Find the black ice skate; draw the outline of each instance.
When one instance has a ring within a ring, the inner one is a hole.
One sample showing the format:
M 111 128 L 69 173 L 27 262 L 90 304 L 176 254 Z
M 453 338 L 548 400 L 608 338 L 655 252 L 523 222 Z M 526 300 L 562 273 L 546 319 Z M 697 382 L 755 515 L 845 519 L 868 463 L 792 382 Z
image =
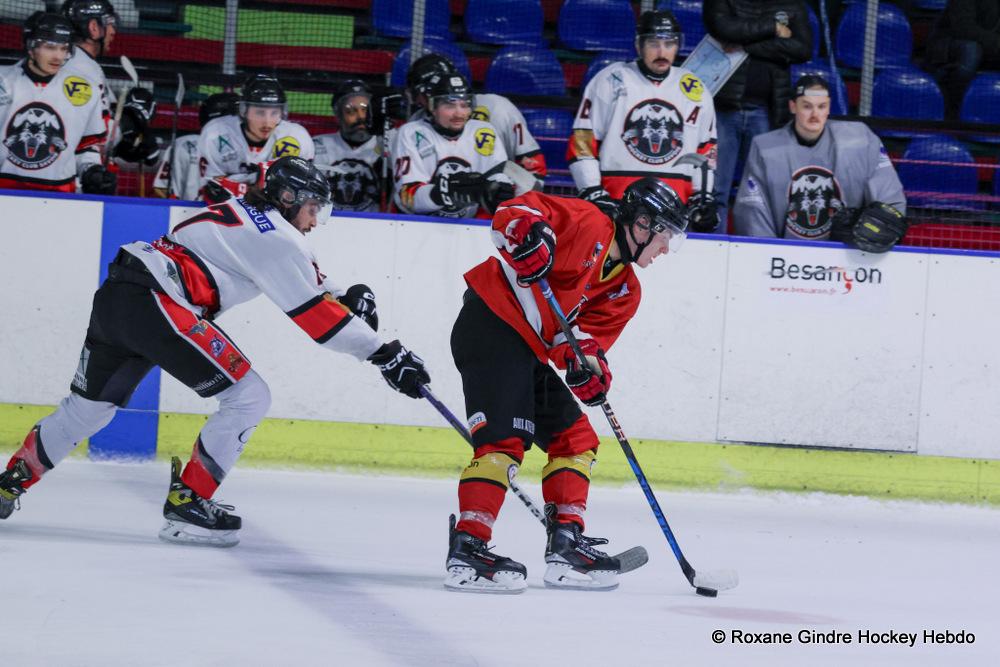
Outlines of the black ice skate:
M 443 585 L 450 590 L 466 592 L 516 594 L 521 593 L 526 589 L 526 569 L 524 565 L 509 558 L 492 553 L 484 541 L 467 533 L 456 531 L 456 516 L 451 515 L 449 521 L 449 551 L 446 565 L 447 575 Z
M 203 498 L 196 493 L 181 480 L 181 463 L 179 458 L 173 457 L 171 463 L 171 481 L 167 499 L 164 506 L 165 523 L 159 534 L 160 539 L 168 542 L 217 547 L 232 547 L 239 543 L 238 531 L 241 527 L 241 518 L 228 513 L 235 508 L 228 505 L 222 505 L 210 499 Z
M 593 547 L 607 543 L 608 539 L 588 537 L 582 534 L 582 528 L 575 522 L 562 523 L 555 520 L 556 506 L 550 503 L 545 506 L 548 537 L 545 558 L 547 565 L 544 580 L 546 587 L 588 590 L 612 590 L 618 587 L 618 574 L 644 564 L 645 560 L 637 565 L 623 569 L 621 557 L 628 555 L 630 560 L 634 550 L 630 550 L 618 556 L 611 556 Z M 640 547 L 637 548 L 644 557 L 646 551 Z
M 25 491 L 23 484 L 32 479 L 32 474 L 24 460 L 19 459 L 13 467 L 0 473 L 0 519 L 7 519 L 14 511 L 20 507 L 19 498 Z

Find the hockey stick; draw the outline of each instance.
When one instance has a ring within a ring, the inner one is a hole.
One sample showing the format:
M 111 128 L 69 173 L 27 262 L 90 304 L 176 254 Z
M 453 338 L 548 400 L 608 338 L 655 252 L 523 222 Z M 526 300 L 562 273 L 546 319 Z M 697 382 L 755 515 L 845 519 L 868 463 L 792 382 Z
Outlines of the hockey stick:
M 708 597 L 716 597 L 719 590 L 727 590 L 735 587 L 738 583 L 737 572 L 730 570 L 722 570 L 705 573 L 697 573 L 684 556 L 656 498 L 608 401 L 604 400 L 601 407 L 626 457 L 654 515 L 676 558 L 685 576 L 698 594 Z M 584 368 L 589 366 L 574 334 L 546 279 L 542 278 L 538 283 L 542 293 L 553 312 L 566 339 Z
M 156 170 L 157 178 L 163 172 L 168 160 L 172 160 L 174 155 L 177 136 L 178 122 L 179 115 L 185 94 L 185 85 L 183 76 L 179 71 L 177 75 L 178 83 L 174 99 L 175 103 L 175 107 L 173 115 L 171 137 L 169 145 L 165 148 L 163 156 Z M 168 178 L 167 187 L 167 195 L 169 198 L 170 183 Z
M 112 148 L 111 143 L 114 139 L 114 133 L 119 127 L 126 98 L 131 89 L 138 85 L 138 74 L 128 57 L 123 54 L 120 60 L 121 66 L 131 80 L 131 86 L 125 88 L 117 101 L 115 114 L 108 135 L 105 154 L 104 165 L 106 168 L 111 158 Z
M 465 440 L 475 450 L 475 445 L 470 434 L 465 427 L 449 409 L 435 397 L 427 385 L 420 385 L 419 390 L 422 396 L 428 400 L 448 422 Z M 546 520 L 543 513 L 526 493 L 517 484 L 514 478 L 516 474 L 516 467 L 512 465 L 508 470 L 508 477 L 510 489 L 536 518 L 545 526 Z

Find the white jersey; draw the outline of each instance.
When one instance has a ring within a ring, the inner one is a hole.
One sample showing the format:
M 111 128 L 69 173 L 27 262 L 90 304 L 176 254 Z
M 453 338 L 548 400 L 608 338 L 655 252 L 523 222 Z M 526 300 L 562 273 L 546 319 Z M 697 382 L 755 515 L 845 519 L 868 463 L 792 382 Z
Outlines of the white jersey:
M 104 71 L 96 60 L 86 51 L 76 45 L 73 57 L 66 62 L 64 69 L 81 76 L 92 84 L 99 92 L 101 98 L 102 114 L 107 128 L 113 113 L 112 106 L 116 99 L 108 84 Z
M 314 165 L 330 180 L 334 210 L 373 211 L 378 210 L 380 202 L 380 192 L 379 163 L 381 152 L 380 137 L 371 136 L 367 142 L 355 147 L 346 142 L 338 132 L 314 137 L 315 149 Z
M 54 77 L 42 79 L 30 73 L 23 60 L 13 65 L 0 69 L 0 122 L 3 129 L 3 161 L 0 167 L 0 187 L 56 190 L 70 192 L 76 191 L 75 178 L 92 165 L 100 163 L 99 147 L 106 137 L 99 92 L 94 82 L 63 67 Z
M 171 233 L 152 243 L 136 242 L 123 246 L 124 250 L 141 260 L 169 297 L 199 317 L 212 318 L 263 293 L 319 344 L 364 360 L 383 344 L 375 332 L 335 299 L 345 293 L 324 275 L 305 236 L 273 210 L 262 212 L 240 199 L 234 199 L 202 209 L 193 216 L 177 224 Z
M 240 177 L 256 173 L 256 165 L 269 162 L 285 156 L 297 156 L 309 160 L 314 158 L 315 152 L 313 140 L 303 126 L 286 120 L 279 123 L 265 142 L 258 146 L 250 146 L 243 131 L 241 118 L 231 115 L 213 119 L 203 127 L 198 144 L 198 153 L 200 176 L 199 187 L 211 179 Z
M 167 197 L 191 201 L 197 199 L 200 180 L 197 152 L 197 147 L 199 138 L 199 134 L 189 134 L 177 138 L 172 146 L 166 148 L 164 154 L 162 162 L 153 182 L 153 187 Z
M 442 136 L 426 119 L 404 123 L 394 138 L 392 150 L 395 185 L 394 202 L 401 210 L 411 213 L 440 215 L 447 217 L 474 217 L 480 208 L 475 204 L 459 208 L 448 208 L 440 206 L 431 200 L 430 193 L 437 179 L 448 174 L 460 172 L 480 172 L 490 180 L 511 183 L 503 171 L 508 158 L 503 144 L 497 140 L 497 131 L 490 123 L 470 119 L 461 134 L 453 138 Z
M 650 81 L 640 70 L 637 61 L 613 63 L 599 72 L 587 86 L 573 126 L 574 133 L 570 141 L 570 169 L 576 185 L 580 190 L 600 185 L 615 198 L 620 198 L 626 186 L 640 177 L 655 175 L 672 185 L 685 202 L 693 189 L 701 189 L 700 173 L 690 166 L 674 166 L 682 155 L 697 152 L 707 156 L 714 172 L 717 138 L 714 106 L 711 95 L 696 75 L 683 67 L 672 66 L 663 82 Z M 712 192 L 712 178 L 707 183 L 707 191 Z

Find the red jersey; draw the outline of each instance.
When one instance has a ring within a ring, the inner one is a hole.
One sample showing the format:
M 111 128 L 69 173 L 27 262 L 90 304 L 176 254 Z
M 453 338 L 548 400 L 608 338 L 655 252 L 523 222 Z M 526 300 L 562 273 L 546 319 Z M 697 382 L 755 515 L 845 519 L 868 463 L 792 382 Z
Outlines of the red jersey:
M 498 247 L 504 244 L 503 231 L 511 221 L 521 215 L 534 214 L 543 217 L 552 228 L 556 241 L 553 266 L 546 277 L 556 299 L 580 338 L 594 338 L 604 350 L 609 349 L 636 311 L 641 297 L 639 282 L 631 265 L 616 263 L 606 270 L 608 253 L 614 240 L 615 224 L 594 205 L 581 199 L 552 196 L 532 191 L 508 201 L 498 208 L 493 220 L 493 236 Z M 558 324 L 537 283 L 527 288 L 518 286 L 513 268 L 492 256 L 466 273 L 465 280 L 494 313 L 516 330 L 532 349 L 542 363 L 548 363 L 550 349 L 564 341 Z M 558 367 L 564 367 L 563 358 L 551 359 Z

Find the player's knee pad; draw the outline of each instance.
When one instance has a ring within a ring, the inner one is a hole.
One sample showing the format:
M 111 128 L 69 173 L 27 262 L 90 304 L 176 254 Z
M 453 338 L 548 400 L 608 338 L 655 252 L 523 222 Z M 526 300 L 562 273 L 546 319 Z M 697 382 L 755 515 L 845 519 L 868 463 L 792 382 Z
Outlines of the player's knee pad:
M 39 433 L 44 449 L 45 454 L 54 466 L 60 462 L 79 442 L 90 437 L 109 424 L 118 409 L 113 403 L 102 401 L 93 401 L 73 392 L 62 400 L 56 411 L 39 422 Z
M 220 404 L 219 409 L 220 413 L 227 413 L 240 416 L 244 420 L 258 423 L 266 416 L 271 404 L 271 396 L 269 388 L 265 381 L 252 368 L 241 380 L 216 395 Z
M 515 475 L 520 464 L 519 460 L 509 453 L 493 451 L 483 454 L 473 459 L 463 472 L 460 481 L 460 485 L 475 482 L 486 483 L 500 488 L 506 491 L 509 485 L 509 480 L 511 476 Z
M 600 442 L 586 415 L 581 414 L 574 423 L 567 428 L 555 434 L 550 440 L 546 447 L 546 451 L 550 458 L 557 457 L 568 457 L 592 450 L 596 452 Z
M 564 472 L 574 474 L 589 483 L 593 465 L 596 459 L 596 454 L 594 450 L 588 450 L 577 455 L 550 457 L 548 463 L 543 469 L 542 476 L 543 483 L 547 480 L 556 475 Z
M 270 392 L 265 382 L 255 371 L 250 370 L 240 381 L 217 395 L 220 404 L 217 412 L 210 417 L 201 430 L 200 441 L 203 456 L 215 463 L 224 475 L 236 462 L 256 427 L 265 416 L 270 406 Z

